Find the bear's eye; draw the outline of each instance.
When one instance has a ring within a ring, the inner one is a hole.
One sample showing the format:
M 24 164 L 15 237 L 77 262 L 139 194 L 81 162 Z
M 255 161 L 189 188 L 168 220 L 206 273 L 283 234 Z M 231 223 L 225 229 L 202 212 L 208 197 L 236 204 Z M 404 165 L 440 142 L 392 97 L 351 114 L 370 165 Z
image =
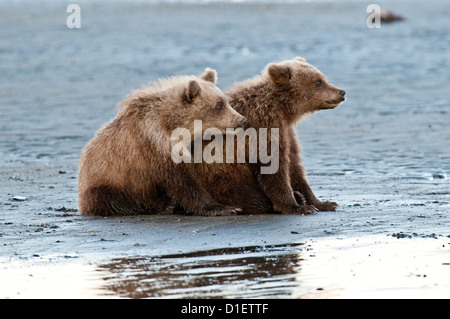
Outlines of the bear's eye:
M 322 84 L 322 80 L 319 80 L 316 82 L 317 86 L 321 86 Z
M 220 110 L 222 110 L 224 107 L 224 103 L 222 102 L 218 102 L 217 104 L 217 108 Z

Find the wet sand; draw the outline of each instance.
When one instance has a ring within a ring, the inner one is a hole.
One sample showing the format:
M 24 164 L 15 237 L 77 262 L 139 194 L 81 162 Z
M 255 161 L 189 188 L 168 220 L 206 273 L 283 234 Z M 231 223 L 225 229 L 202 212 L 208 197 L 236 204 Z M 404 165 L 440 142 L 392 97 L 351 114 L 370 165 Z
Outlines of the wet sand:
M 245 3 L 172 5 L 166 4 L 79 3 L 82 10 L 82 27 L 77 30 L 66 29 L 66 5 L 47 2 L 38 6 L 24 1 L 9 5 L 0 1 L 0 113 L 0 298 L 112 298 L 185 298 L 234 297 L 283 298 L 449 298 L 450 231 L 449 222 L 450 198 L 450 115 L 447 87 L 450 80 L 448 4 L 433 0 L 426 3 L 390 1 L 388 8 L 406 17 L 402 22 L 383 25 L 381 29 L 367 29 L 365 6 L 356 2 L 277 4 Z M 309 181 L 319 198 L 339 202 L 338 212 L 321 212 L 311 216 L 248 216 L 209 218 L 176 215 L 109 218 L 84 217 L 77 214 L 77 173 L 80 151 L 98 128 L 115 115 L 115 105 L 132 90 L 158 78 L 176 74 L 199 73 L 207 66 L 218 69 L 220 88 L 225 89 L 237 81 L 256 75 L 269 62 L 292 58 L 298 55 L 305 57 L 325 74 L 331 82 L 347 91 L 348 100 L 335 110 L 316 113 L 297 126 Z

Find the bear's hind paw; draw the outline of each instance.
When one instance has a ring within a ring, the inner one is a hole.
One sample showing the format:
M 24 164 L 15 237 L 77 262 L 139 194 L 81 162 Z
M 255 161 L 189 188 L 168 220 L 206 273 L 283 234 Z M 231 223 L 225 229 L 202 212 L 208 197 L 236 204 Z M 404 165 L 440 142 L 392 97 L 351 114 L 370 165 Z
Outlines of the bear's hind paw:
M 314 204 L 314 206 L 320 211 L 336 211 L 336 209 L 339 205 L 335 202 L 329 201 L 320 201 Z
M 284 214 L 295 215 L 302 215 L 302 216 L 316 213 L 318 210 L 315 206 L 311 205 L 297 205 L 295 206 L 289 207 L 291 208 L 281 210 L 281 211 Z

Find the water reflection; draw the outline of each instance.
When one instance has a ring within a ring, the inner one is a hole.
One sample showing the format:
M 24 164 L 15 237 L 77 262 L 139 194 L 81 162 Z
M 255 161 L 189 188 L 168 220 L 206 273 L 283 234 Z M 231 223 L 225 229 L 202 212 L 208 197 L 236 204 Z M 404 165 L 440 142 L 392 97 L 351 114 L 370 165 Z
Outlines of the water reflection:
M 115 296 L 133 298 L 284 298 L 291 297 L 299 284 L 296 278 L 300 265 L 301 244 L 258 246 L 218 249 L 182 254 L 176 254 L 154 257 L 119 258 L 98 267 L 105 285 L 101 288 L 101 295 Z

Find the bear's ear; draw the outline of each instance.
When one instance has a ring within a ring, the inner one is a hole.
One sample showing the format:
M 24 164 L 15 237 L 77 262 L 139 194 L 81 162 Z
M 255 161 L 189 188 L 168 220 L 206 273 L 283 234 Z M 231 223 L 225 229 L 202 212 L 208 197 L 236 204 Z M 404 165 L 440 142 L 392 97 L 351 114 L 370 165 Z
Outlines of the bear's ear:
M 298 61 L 307 63 L 307 60 L 305 58 L 298 56 L 293 59 Z
M 267 70 L 268 74 L 272 81 L 276 84 L 285 85 L 289 83 L 290 81 L 292 76 L 292 72 L 290 67 L 286 65 L 276 64 L 269 64 Z
M 195 80 L 191 80 L 189 83 L 187 89 L 186 87 L 184 98 L 186 102 L 191 103 L 192 103 L 195 98 L 196 97 L 197 97 L 201 90 L 200 86 Z
M 217 80 L 217 73 L 215 70 L 208 68 L 206 68 L 204 72 L 201 76 L 202 79 L 206 81 L 213 82 L 211 83 L 215 84 Z

